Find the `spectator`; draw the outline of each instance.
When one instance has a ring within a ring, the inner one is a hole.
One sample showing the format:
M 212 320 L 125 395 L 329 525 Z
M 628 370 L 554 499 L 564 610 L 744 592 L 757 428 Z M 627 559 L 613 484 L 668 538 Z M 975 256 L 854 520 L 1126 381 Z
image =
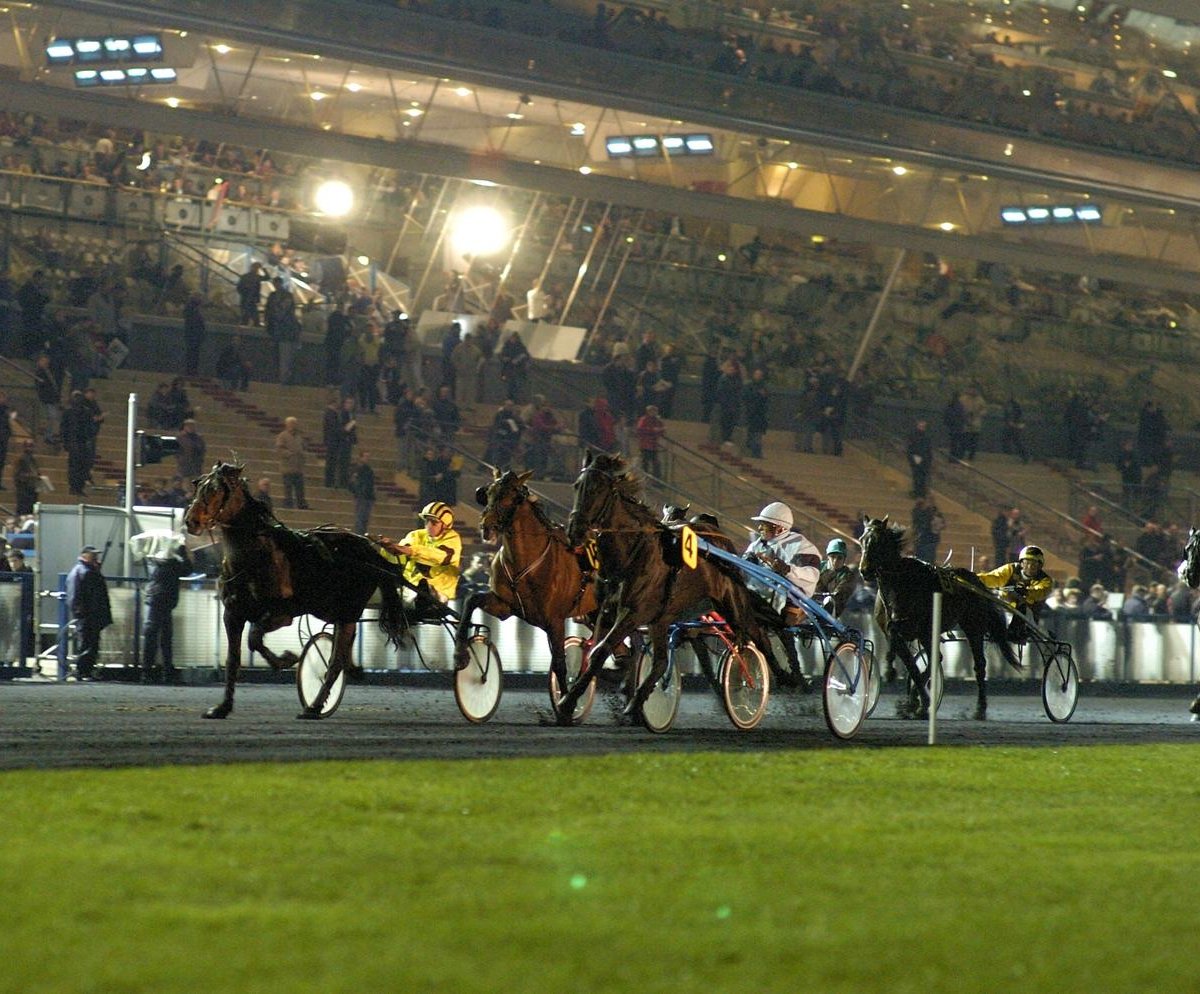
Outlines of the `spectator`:
M 327 385 L 336 386 L 341 383 L 341 356 L 343 347 L 346 341 L 352 334 L 352 322 L 346 311 L 346 305 L 340 301 L 333 306 L 326 320 L 326 331 L 324 340 L 325 362 L 325 380 Z
M 1125 439 L 1121 444 L 1120 451 L 1114 463 L 1121 479 L 1122 485 L 1123 504 L 1127 510 L 1135 511 L 1140 508 L 1141 500 L 1142 468 L 1134 448 L 1133 439 Z
M 601 396 L 593 397 L 591 406 L 582 410 L 578 418 L 578 440 L 581 448 L 585 454 L 589 449 L 595 452 L 611 453 L 615 452 L 617 443 L 616 434 L 616 423 L 606 398 Z
M 715 405 L 718 428 L 718 441 L 726 448 L 733 448 L 732 436 L 742 416 L 742 378 L 737 362 L 732 358 L 728 358 L 721 364 L 721 374 L 716 385 Z
M 145 599 L 147 608 L 142 665 L 143 680 L 157 680 L 160 675 L 157 664 L 158 653 L 161 648 L 162 658 L 161 680 L 167 683 L 175 682 L 179 674 L 173 663 L 173 613 L 179 601 L 180 579 L 194 569 L 191 558 L 184 544 L 179 544 L 168 556 L 148 560 L 149 580 L 145 589 Z
M 953 461 L 964 459 L 967 448 L 967 412 L 960 393 L 955 393 L 947 404 L 943 414 L 943 421 L 949 441 L 949 458 Z
M 179 475 L 185 479 L 195 479 L 203 474 L 206 450 L 206 440 L 197 432 L 195 419 L 188 418 L 183 423 L 181 432 L 178 438 L 177 466 Z
M 1011 546 L 1010 535 L 1010 515 L 1014 509 L 1001 507 L 991 524 L 991 535 L 993 543 L 993 566 L 999 566 L 1008 561 L 1008 552 Z
M 259 308 L 263 284 L 269 281 L 260 262 L 252 262 L 250 268 L 239 277 L 236 286 L 239 302 L 239 326 L 260 326 Z
M 216 363 L 216 372 L 226 390 L 247 390 L 249 386 L 251 365 L 244 354 L 242 340 L 239 335 L 235 335 L 218 356 Z
M 364 412 L 375 415 L 379 399 L 378 382 L 380 371 L 380 354 L 383 343 L 378 328 L 373 322 L 369 322 L 359 338 L 360 361 L 357 382 L 358 408 Z
M 354 468 L 350 476 L 348 488 L 354 497 L 355 511 L 354 531 L 362 536 L 367 533 L 370 517 L 376 498 L 376 482 L 375 473 L 369 462 L 369 453 L 361 449 L 356 456 Z
M 1025 437 L 1025 425 L 1022 408 L 1011 394 L 1004 405 L 1003 410 L 1004 431 L 1002 441 L 1003 451 L 1007 453 L 1011 452 L 1017 455 L 1023 463 L 1029 463 L 1030 459 L 1026 446 Z
M 701 416 L 703 422 L 710 424 L 716 401 L 716 388 L 721 375 L 721 367 L 715 347 L 710 347 L 706 352 L 702 365 L 700 378 L 701 400 Z
M 444 445 L 430 445 L 425 449 L 420 474 L 420 486 L 419 499 L 424 503 L 439 501 L 452 505 L 457 503 L 457 485 L 460 469 L 455 458 L 448 447 Z
M 945 522 L 935 503 L 927 497 L 921 497 L 916 500 L 912 510 L 912 526 L 915 558 L 932 563 L 936 560 L 938 547 Z
M 1084 599 L 1080 606 L 1081 613 L 1086 617 L 1092 620 L 1112 620 L 1113 616 L 1107 605 L 1109 595 L 1105 587 L 1097 582 L 1090 587 L 1088 597 Z
M 106 580 L 101 571 L 97 548 L 86 544 L 80 551 L 78 560 L 66 577 L 66 598 L 68 615 L 75 621 L 78 651 L 72 660 L 76 667 L 76 678 L 81 681 L 91 680 L 99 656 L 101 632 L 113 622 Z
M 358 443 L 355 398 L 347 396 L 342 399 L 338 409 L 336 422 L 337 440 L 334 449 L 334 486 L 348 489 L 350 485 L 351 465 L 354 446 Z
M 62 442 L 67 454 L 67 469 L 69 493 L 75 496 L 84 496 L 87 476 L 87 457 L 89 436 L 88 416 L 81 390 L 71 392 L 70 402 L 63 416 L 61 424 Z
M 911 497 L 922 498 L 928 495 L 929 482 L 932 465 L 933 452 L 932 441 L 928 433 L 928 422 L 924 419 L 918 419 L 907 443 L 906 451 L 912 482 Z
M 677 389 L 683 366 L 683 358 L 677 354 L 675 344 L 667 343 L 664 347 L 659 363 L 659 384 L 664 386 L 659 395 L 658 404 L 663 418 L 669 420 L 673 415 L 674 403 Z
M 1101 535 L 1103 531 L 1102 519 L 1097 506 L 1091 505 L 1087 510 L 1080 522 L 1083 528 L 1096 535 Z
M 51 299 L 46 283 L 44 270 L 36 269 L 17 292 L 17 302 L 20 306 L 22 322 L 22 349 L 25 356 L 33 356 L 41 346 L 44 339 L 44 325 L 45 309 Z
M 519 332 L 513 330 L 501 348 L 499 356 L 501 366 L 500 373 L 501 379 L 505 384 L 507 397 L 515 403 L 523 403 L 531 361 L 530 353 L 521 339 Z
M 563 427 L 558 416 L 546 401 L 545 397 L 539 394 L 535 396 L 529 419 L 525 457 L 525 466 L 539 478 L 544 478 L 550 469 L 554 444 L 554 436 L 561 431 Z
M 474 404 L 480 401 L 480 375 L 486 359 L 475 336 L 467 332 L 452 350 L 450 363 L 454 388 L 453 395 L 463 412 L 470 415 Z
M 306 458 L 305 440 L 298 430 L 299 421 L 296 417 L 290 416 L 284 419 L 284 429 L 276 436 L 275 447 L 279 455 L 279 464 L 285 492 L 283 507 L 290 508 L 309 509 L 305 497 L 304 473 Z
M 0 490 L 8 489 L 3 485 L 3 472 L 7 462 L 8 451 L 13 431 L 13 426 L 19 422 L 16 410 L 9 405 L 6 391 L 0 390 Z
M 37 397 L 43 408 L 44 436 L 46 443 L 56 450 L 60 442 L 61 400 L 62 380 L 61 373 L 54 372 L 49 355 L 43 354 L 37 358 L 35 370 L 35 389 Z
M 454 353 L 464 338 L 461 322 L 455 321 L 450 323 L 443 334 L 440 345 L 441 353 L 441 384 L 450 387 L 453 394 L 458 398 L 457 381 L 457 373 L 453 358 Z
M 274 289 L 267 300 L 264 312 L 267 334 L 276 344 L 279 381 L 282 385 L 291 383 L 293 360 L 299 345 L 301 326 L 295 312 L 296 304 L 293 294 L 285 288 L 283 281 L 279 276 L 272 279 Z
M 185 371 L 188 376 L 198 375 L 201 348 L 206 337 L 206 326 L 203 311 L 203 299 L 199 293 L 191 293 L 183 310 L 183 330 L 185 345 Z
M 645 411 L 636 424 L 636 432 L 641 460 L 641 467 L 645 473 L 656 478 L 662 478 L 662 471 L 659 457 L 662 439 L 667 429 L 658 414 L 657 406 L 651 404 L 646 407 Z
M 440 436 L 446 443 L 452 443 L 461 426 L 462 418 L 449 386 L 443 383 L 438 389 L 437 395 L 431 406 L 431 411 Z
M 22 445 L 22 452 L 15 469 L 14 478 L 17 516 L 32 514 L 42 482 L 42 475 L 36 459 L 33 440 L 25 440 Z
M 94 388 L 89 387 L 83 391 L 83 404 L 85 412 L 86 443 L 85 466 L 85 482 L 93 482 L 92 473 L 97 458 L 98 446 L 98 438 L 106 417 L 98 401 L 96 392 Z
M 746 421 L 746 444 L 749 455 L 753 458 L 763 459 L 762 440 L 768 429 L 769 397 L 765 380 L 765 371 L 760 367 L 753 370 L 750 381 L 745 385 L 743 403 Z
M 270 479 L 267 477 L 262 477 L 257 481 L 255 489 L 250 495 L 256 500 L 265 507 L 267 511 L 273 514 L 274 510 L 274 502 L 270 487 Z
M 488 438 L 484 461 L 497 468 L 506 469 L 512 467 L 517 449 L 524 427 L 511 399 L 506 399 L 496 413 L 493 419 Z

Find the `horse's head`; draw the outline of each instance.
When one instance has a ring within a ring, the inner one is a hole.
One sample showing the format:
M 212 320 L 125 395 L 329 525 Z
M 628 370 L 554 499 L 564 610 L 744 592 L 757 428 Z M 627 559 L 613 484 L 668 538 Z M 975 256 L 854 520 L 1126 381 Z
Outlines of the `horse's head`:
M 520 505 L 530 497 L 527 483 L 534 473 L 529 471 L 519 474 L 511 470 L 502 473 L 494 468 L 494 478 L 492 484 L 478 488 L 475 499 L 485 508 L 480 519 L 480 529 L 485 532 L 504 532 L 508 530 Z
M 572 546 L 579 547 L 590 530 L 607 526 L 611 518 L 615 503 L 620 495 L 620 488 L 630 482 L 623 459 L 619 456 L 604 454 L 594 455 L 589 451 L 585 459 L 584 465 L 574 484 L 574 499 L 567 526 L 567 539 Z
M 1195 588 L 1200 585 L 1200 530 L 1191 527 L 1185 547 L 1184 558 L 1178 568 L 1178 577 L 1191 588 Z
M 242 476 L 244 465 L 218 462 L 209 473 L 195 481 L 195 493 L 185 513 L 184 522 L 186 530 L 193 535 L 227 524 L 245 508 L 250 498 L 247 485 Z
M 880 569 L 886 569 L 892 566 L 900 559 L 904 531 L 902 527 L 890 525 L 886 515 L 881 519 L 864 518 L 864 530 L 859 540 L 862 552 L 859 568 L 862 575 L 869 580 L 874 580 Z

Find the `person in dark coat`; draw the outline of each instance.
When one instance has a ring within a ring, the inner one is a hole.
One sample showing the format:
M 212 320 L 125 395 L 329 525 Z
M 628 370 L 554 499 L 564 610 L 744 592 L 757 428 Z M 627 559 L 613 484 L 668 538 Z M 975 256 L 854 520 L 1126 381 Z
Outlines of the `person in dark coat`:
M 361 449 L 357 454 L 356 462 L 349 479 L 349 489 L 355 500 L 355 519 L 354 530 L 357 534 L 365 535 L 367 531 L 371 512 L 376 499 L 376 478 L 374 470 L 369 461 L 369 453 Z
M 143 680 L 158 678 L 157 658 L 160 648 L 162 655 L 161 679 L 165 682 L 173 682 L 178 672 L 173 663 L 173 612 L 178 603 L 181 578 L 193 572 L 193 564 L 186 547 L 180 543 L 167 557 L 148 560 L 149 580 L 145 588 L 146 616 L 142 665 Z
M 336 386 L 341 382 L 341 356 L 344 344 L 353 331 L 352 320 L 346 312 L 346 306 L 340 303 L 332 309 L 327 318 L 324 342 L 325 360 L 325 381 L 327 385 Z
M 62 443 L 67 455 L 67 469 L 69 493 L 78 496 L 83 496 L 88 472 L 88 444 L 90 436 L 87 411 L 84 405 L 83 393 L 77 390 L 72 392 L 69 405 L 63 414 L 61 423 Z
M 3 484 L 3 473 L 7 460 L 9 444 L 11 439 L 13 422 L 17 420 L 17 412 L 9 405 L 6 391 L 0 390 L 0 490 L 6 489 Z
M 324 485 L 329 488 L 337 486 L 337 469 L 343 436 L 340 423 L 340 400 L 335 393 L 330 400 L 323 413 L 323 434 L 322 438 L 325 451 Z
M 742 379 L 736 361 L 728 359 L 722 364 L 721 373 L 715 388 L 715 407 L 719 425 L 719 441 L 723 444 L 732 444 L 732 436 L 742 416 Z
M 17 515 L 31 514 L 36 503 L 41 474 L 34 451 L 34 443 L 27 439 L 22 446 L 22 453 L 18 460 L 14 473 L 14 479 Z
M 755 368 L 752 373 L 750 382 L 745 386 L 743 403 L 746 423 L 746 444 L 749 455 L 753 458 L 763 459 L 762 440 L 768 428 L 769 397 L 766 385 L 765 372 L 762 368 Z
M 73 659 L 76 667 L 77 680 L 92 680 L 99 653 L 101 632 L 113 622 L 106 580 L 102 574 L 97 548 L 86 544 L 80 551 L 78 560 L 66 577 L 66 596 L 68 615 L 75 621 L 78 652 Z
M 919 419 L 916 423 L 907 443 L 906 454 L 912 480 L 912 491 L 910 496 L 918 498 L 927 496 L 933 456 L 932 440 L 928 432 L 928 422 L 924 419 Z
M 189 297 L 183 309 L 183 329 L 185 345 L 185 371 L 188 376 L 198 375 L 199 367 L 200 351 L 206 336 L 206 326 L 203 311 L 203 299 L 199 293 L 193 293 Z
M 239 324 L 243 326 L 260 326 L 259 307 L 263 283 L 269 282 L 261 264 L 253 261 L 248 271 L 239 277 L 236 288 L 239 299 Z

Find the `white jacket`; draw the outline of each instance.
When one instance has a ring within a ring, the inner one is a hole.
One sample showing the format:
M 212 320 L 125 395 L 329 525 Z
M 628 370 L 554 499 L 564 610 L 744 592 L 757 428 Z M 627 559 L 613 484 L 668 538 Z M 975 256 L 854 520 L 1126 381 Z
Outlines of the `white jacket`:
M 761 552 L 765 558 L 779 558 L 788 565 L 788 572 L 783 577 L 800 589 L 804 594 L 811 597 L 815 589 L 820 573 L 821 556 L 815 545 L 799 532 L 790 531 L 782 533 L 767 542 L 760 536 L 755 537 L 745 551 L 742 558 L 751 558 Z M 782 593 L 776 593 L 761 581 L 749 580 L 746 586 L 768 599 L 776 610 L 782 611 L 787 600 Z

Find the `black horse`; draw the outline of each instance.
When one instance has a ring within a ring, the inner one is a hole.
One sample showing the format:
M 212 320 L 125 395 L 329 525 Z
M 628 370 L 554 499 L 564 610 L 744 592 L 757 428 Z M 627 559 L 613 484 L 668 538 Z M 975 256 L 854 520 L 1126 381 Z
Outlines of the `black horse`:
M 324 527 L 307 531 L 292 531 L 279 522 L 265 504 L 252 497 L 241 465 L 220 463 L 196 482 L 196 492 L 185 514 L 185 526 L 192 535 L 220 527 L 224 549 L 219 586 L 227 643 L 225 691 L 223 701 L 206 712 L 205 718 L 225 718 L 233 709 L 234 691 L 241 660 L 241 632 L 249 622 L 248 645 L 277 670 L 295 665 L 298 658 L 294 652 L 274 653 L 263 643 L 264 634 L 290 624 L 295 616 L 310 614 L 334 625 L 332 656 L 323 686 L 314 701 L 298 717 L 319 718 L 331 686 L 349 662 L 358 619 L 377 590 L 382 598 L 379 623 L 391 643 L 398 645 L 409 625 L 397 587 L 405 582 L 398 568 L 381 557 L 371 540 L 343 529 Z
M 1200 530 L 1191 527 L 1185 547 L 1184 559 L 1180 564 L 1177 571 L 1179 578 L 1190 588 L 1194 589 L 1200 586 Z M 1191 703 L 1189 711 L 1194 715 L 1200 716 L 1200 693 Z
M 1011 666 L 1020 671 L 1021 665 L 1008 640 L 1003 612 L 989 600 L 991 594 L 975 574 L 966 568 L 940 567 L 901 554 L 905 529 L 889 524 L 886 516 L 882 519 L 865 518 L 865 529 L 861 537 L 862 556 L 859 569 L 864 577 L 876 583 L 886 610 L 885 630 L 890 644 L 902 660 L 910 676 L 913 690 L 903 712 L 909 716 L 925 716 L 929 704 L 928 669 L 921 675 L 910 642 L 917 641 L 925 651 L 927 660 L 932 658 L 932 597 L 935 592 L 942 592 L 941 632 L 957 628 L 963 632 L 972 652 L 978 695 L 974 718 L 986 719 L 987 707 L 985 637 L 991 637 Z
M 638 495 L 639 484 L 619 456 L 589 454 L 575 485 L 575 496 L 566 538 L 577 548 L 589 533 L 596 532 L 600 562 L 599 575 L 601 608 L 596 630 L 605 632 L 591 649 L 592 668 L 602 665 L 609 649 L 641 626 L 648 626 L 653 654 L 653 668 L 624 709 L 630 715 L 638 712 L 667 667 L 668 628 L 673 621 L 696 617 L 705 609 L 719 612 L 742 645 L 748 638 L 761 648 L 767 646 L 767 637 L 756 617 L 751 594 L 735 570 L 702 557 L 693 570 L 682 563 L 678 533 L 665 526 Z M 569 721 L 576 703 L 588 683 L 586 678 L 577 679 L 556 709 L 559 722 Z

